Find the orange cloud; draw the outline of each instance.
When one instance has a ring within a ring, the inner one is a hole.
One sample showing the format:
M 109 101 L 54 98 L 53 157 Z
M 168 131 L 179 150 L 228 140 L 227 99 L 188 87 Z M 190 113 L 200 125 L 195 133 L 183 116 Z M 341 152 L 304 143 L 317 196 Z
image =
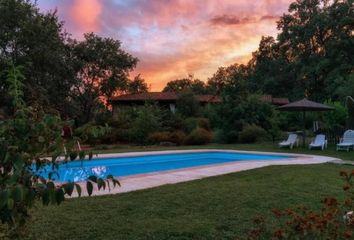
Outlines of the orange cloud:
M 102 10 L 102 6 L 100 1 L 98 0 L 75 0 L 70 10 L 70 16 L 72 19 L 74 25 L 76 26 L 77 30 L 83 33 L 86 32 L 94 32 L 99 30 L 99 25 L 100 17 Z
M 287 11 L 289 5 L 293 0 L 259 0 L 255 1 L 243 0 L 225 0 L 221 1 L 213 0 L 194 1 L 189 0 L 65 0 L 37 0 L 48 8 L 49 2 L 56 3 L 61 17 L 66 21 L 65 27 L 77 37 L 88 31 L 94 31 L 101 36 L 110 37 L 121 40 L 124 49 L 141 60 L 132 75 L 139 74 L 151 85 L 151 90 L 161 90 L 168 81 L 194 74 L 195 77 L 205 81 L 215 73 L 219 66 L 227 66 L 234 63 L 246 63 L 251 57 L 252 52 L 256 50 L 260 40 L 263 35 L 275 36 L 277 32 L 276 22 L 283 13 Z

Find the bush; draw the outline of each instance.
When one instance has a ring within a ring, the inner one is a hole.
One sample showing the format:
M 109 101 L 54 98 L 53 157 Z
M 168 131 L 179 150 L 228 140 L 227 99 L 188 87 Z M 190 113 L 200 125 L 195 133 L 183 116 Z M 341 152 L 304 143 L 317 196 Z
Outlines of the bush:
M 211 130 L 210 124 L 208 119 L 206 118 L 198 118 L 190 117 L 192 118 L 188 118 L 183 121 L 183 130 L 187 133 L 191 133 L 194 129 L 198 128 L 202 128 L 209 131 Z
M 197 128 L 198 124 L 197 118 L 191 117 L 190 118 L 186 118 L 183 122 L 183 129 L 185 133 L 190 133 L 195 129 Z
M 147 143 L 147 139 L 150 134 L 161 128 L 161 112 L 159 108 L 157 106 L 153 105 L 146 104 L 145 106 L 139 108 L 137 112 L 137 116 L 134 121 L 130 130 L 130 141 L 136 143 L 144 144 Z
M 170 142 L 175 143 L 177 145 L 181 145 L 185 142 L 186 138 L 186 134 L 182 131 L 175 131 L 171 133 L 170 134 Z
M 211 142 L 212 137 L 212 133 L 202 128 L 197 128 L 191 132 L 187 137 L 185 141 L 186 144 L 189 145 L 203 145 Z
M 272 209 L 271 211 L 274 217 L 271 219 L 261 216 L 257 216 L 254 220 L 254 226 L 248 231 L 248 235 L 246 239 L 320 239 L 353 239 L 354 223 L 353 225 L 354 216 L 352 211 L 354 199 L 353 184 L 354 172 L 341 171 L 340 174 L 344 181 L 343 189 L 345 193 L 343 197 L 326 197 L 321 202 L 321 207 L 316 207 L 316 209 L 309 208 L 302 205 L 295 207 L 284 209 Z M 275 221 L 278 225 L 273 225 Z
M 202 128 L 209 131 L 211 130 L 210 124 L 208 119 L 206 118 L 198 118 L 198 127 Z
M 324 118 L 323 120 L 324 124 L 324 128 L 330 130 L 341 129 L 346 127 L 346 122 L 348 118 L 348 109 L 351 109 L 343 105 L 339 102 L 335 102 L 327 101 L 326 104 L 327 105 L 331 106 L 335 109 L 333 111 L 329 111 L 325 113 L 324 114 Z
M 226 131 L 222 129 L 219 129 L 215 131 L 213 137 L 213 142 L 218 143 L 223 143 L 221 144 L 230 143 L 234 143 L 238 141 L 239 137 L 239 132 L 235 131 L 236 130 Z
M 168 142 L 173 144 L 175 145 L 179 145 L 183 144 L 186 138 L 186 136 L 184 132 L 183 131 L 179 131 L 169 132 L 163 131 L 165 132 L 157 132 L 150 134 L 148 138 L 147 137 L 147 142 L 150 144 L 159 144 Z
M 246 125 L 240 133 L 239 137 L 239 141 L 242 143 L 253 143 L 266 137 L 267 133 L 264 129 L 256 125 L 252 124 L 253 125 Z
M 91 143 L 99 143 L 103 137 L 107 134 L 111 132 L 112 129 L 107 125 L 105 126 L 97 125 L 97 124 L 93 122 L 90 122 L 78 128 L 74 131 L 74 134 L 75 136 L 80 138 L 83 142 Z
M 162 142 L 169 142 L 170 140 L 170 133 L 168 132 L 155 132 L 148 135 L 147 142 L 150 144 L 158 144 Z

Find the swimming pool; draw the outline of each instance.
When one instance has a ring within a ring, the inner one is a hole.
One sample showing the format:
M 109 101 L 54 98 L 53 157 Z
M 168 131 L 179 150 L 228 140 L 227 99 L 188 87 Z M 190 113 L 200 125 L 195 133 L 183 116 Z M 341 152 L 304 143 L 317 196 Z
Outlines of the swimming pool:
M 222 151 L 209 151 L 207 152 L 202 152 L 174 153 L 138 156 L 104 158 L 97 158 L 93 160 L 75 161 L 64 164 L 60 164 L 56 175 L 53 175 L 56 181 L 64 182 L 65 181 L 84 181 L 91 175 L 95 175 L 99 177 L 104 177 L 110 174 L 116 177 L 128 176 L 133 175 L 166 171 L 202 166 L 229 163 L 239 161 L 244 161 L 281 160 L 288 159 L 293 157 L 281 155 L 254 154 Z M 49 166 L 39 174 L 46 178 L 51 170 Z

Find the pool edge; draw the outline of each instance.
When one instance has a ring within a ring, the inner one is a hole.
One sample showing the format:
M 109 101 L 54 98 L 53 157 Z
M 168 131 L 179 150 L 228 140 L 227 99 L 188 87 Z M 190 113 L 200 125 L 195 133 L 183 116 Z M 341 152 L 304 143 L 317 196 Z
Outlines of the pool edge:
M 287 156 L 292 157 L 290 160 L 288 159 L 274 161 L 270 160 L 252 160 L 202 166 L 173 170 L 158 172 L 133 175 L 119 178 L 122 186 L 111 189 L 101 190 L 99 192 L 95 185 L 92 196 L 95 196 L 111 194 L 115 194 L 134 191 L 156 187 L 168 184 L 173 184 L 210 177 L 222 175 L 259 168 L 274 165 L 296 165 L 317 164 L 340 160 L 338 158 L 316 155 L 285 153 L 254 151 L 235 150 L 227 149 L 195 149 L 193 150 L 174 150 L 154 151 L 136 152 L 120 153 L 100 154 L 98 158 L 127 157 L 153 155 L 174 154 L 178 153 L 209 152 L 223 152 L 242 153 L 266 155 Z M 82 196 L 87 196 L 86 187 L 85 188 L 86 182 L 79 182 L 82 188 Z M 72 197 L 78 197 L 75 192 Z

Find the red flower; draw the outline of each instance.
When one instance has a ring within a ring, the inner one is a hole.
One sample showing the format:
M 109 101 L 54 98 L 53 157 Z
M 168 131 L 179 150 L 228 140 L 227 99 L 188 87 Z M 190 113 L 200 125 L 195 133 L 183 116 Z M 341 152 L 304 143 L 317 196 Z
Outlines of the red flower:
M 336 206 L 338 204 L 337 199 L 329 197 L 324 199 L 324 204 L 327 206 Z
M 273 214 L 277 217 L 278 217 L 278 218 L 282 216 L 284 214 L 278 209 L 272 209 Z
M 285 238 L 285 234 L 284 230 L 280 229 L 276 230 L 273 234 L 273 236 L 279 239 L 284 239 Z
M 262 216 L 258 216 L 254 219 L 254 223 L 256 224 L 260 224 L 265 222 L 264 218 Z
M 351 239 L 353 235 L 352 231 L 348 230 L 345 232 L 344 233 L 344 237 L 347 239 Z

